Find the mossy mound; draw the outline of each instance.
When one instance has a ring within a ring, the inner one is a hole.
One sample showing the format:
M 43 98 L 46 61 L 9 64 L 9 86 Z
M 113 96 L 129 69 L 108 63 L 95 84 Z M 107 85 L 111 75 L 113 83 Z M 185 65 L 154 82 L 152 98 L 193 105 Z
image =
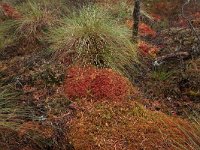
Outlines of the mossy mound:
M 64 87 L 66 96 L 70 99 L 75 100 L 73 99 L 78 99 L 83 98 L 100 100 L 101 99 L 110 99 L 111 101 L 115 101 L 122 100 L 127 97 L 130 96 L 131 89 L 131 85 L 127 79 L 117 72 L 110 69 L 102 68 L 104 69 L 99 69 L 91 66 L 89 67 L 83 67 L 75 66 L 68 69 L 67 76 L 66 78 Z
M 194 142 L 196 139 L 192 135 L 196 132 L 192 125 L 188 122 L 184 120 L 173 117 L 170 117 L 160 112 L 154 112 L 146 109 L 142 106 L 135 102 L 130 100 L 126 100 L 118 102 L 108 101 L 101 102 L 81 100 L 78 103 L 81 109 L 77 113 L 77 117 L 72 120 L 70 127 L 70 139 L 75 147 L 76 150 L 91 150 L 95 149 L 106 150 L 111 150 L 115 149 L 120 150 L 124 149 L 129 150 L 147 149 L 150 150 L 169 150 L 181 148 L 190 149 L 193 147 Z M 190 137 L 187 135 L 191 135 Z

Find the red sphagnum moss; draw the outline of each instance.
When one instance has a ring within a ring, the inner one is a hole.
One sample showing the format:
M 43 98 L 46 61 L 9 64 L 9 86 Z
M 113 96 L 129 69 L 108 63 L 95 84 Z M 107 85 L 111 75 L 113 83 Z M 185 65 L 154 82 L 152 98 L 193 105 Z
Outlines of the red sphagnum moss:
M 146 42 L 142 41 L 140 41 L 139 44 L 139 48 L 140 52 L 144 55 L 147 55 L 156 56 L 156 55 L 159 50 L 159 48 Z
M 145 36 L 154 37 L 156 36 L 156 31 L 154 31 L 151 27 L 144 23 L 140 23 L 139 26 L 139 33 L 141 36 Z M 126 23 L 127 27 L 131 29 L 133 26 L 133 21 L 131 20 L 126 20 Z
M 66 78 L 64 87 L 65 91 L 66 94 L 69 99 L 84 98 L 92 98 L 97 100 L 107 98 L 105 99 L 115 100 L 119 100 L 124 99 L 124 98 L 129 96 L 130 90 L 130 85 L 127 79 L 119 74 L 119 73 L 115 72 L 110 69 L 99 69 L 92 67 L 85 67 L 83 68 L 76 66 L 71 68 L 68 71 L 68 75 Z

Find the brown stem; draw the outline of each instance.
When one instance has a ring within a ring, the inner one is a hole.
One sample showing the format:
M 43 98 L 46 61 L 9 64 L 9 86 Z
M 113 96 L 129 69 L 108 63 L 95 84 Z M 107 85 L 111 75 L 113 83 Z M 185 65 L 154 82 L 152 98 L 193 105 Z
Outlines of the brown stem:
M 133 22 L 134 20 L 133 27 L 132 35 L 133 37 L 133 41 L 137 41 L 138 39 L 139 26 L 140 18 L 140 7 L 141 1 L 139 0 L 135 0 L 135 2 L 133 14 Z

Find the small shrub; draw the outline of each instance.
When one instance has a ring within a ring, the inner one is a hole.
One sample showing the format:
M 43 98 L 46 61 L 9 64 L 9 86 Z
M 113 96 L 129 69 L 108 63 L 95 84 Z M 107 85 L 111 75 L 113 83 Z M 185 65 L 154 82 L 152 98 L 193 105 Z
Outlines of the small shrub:
M 92 98 L 96 100 L 106 99 L 113 100 L 120 100 L 125 98 L 129 96 L 130 90 L 130 86 L 127 80 L 118 73 L 115 72 L 109 69 L 97 69 L 93 67 L 82 68 L 78 67 L 73 67 L 68 70 L 68 75 L 66 79 L 64 89 L 65 87 L 65 92 L 68 98 L 72 99 L 79 98 Z
M 101 9 L 94 6 L 90 6 L 88 7 L 84 7 L 79 13 L 75 13 L 70 17 L 64 19 L 61 25 L 52 30 L 50 34 L 50 41 L 52 44 L 52 48 L 57 51 L 59 58 L 62 51 L 62 56 L 70 55 L 68 54 L 73 52 L 73 62 L 83 65 L 94 65 L 100 67 L 109 67 L 115 70 L 122 71 L 124 70 L 124 65 L 130 65 L 132 62 L 137 61 L 137 56 L 136 51 L 133 44 L 129 41 L 128 37 L 131 35 L 126 27 L 118 25 L 106 12 L 106 11 Z

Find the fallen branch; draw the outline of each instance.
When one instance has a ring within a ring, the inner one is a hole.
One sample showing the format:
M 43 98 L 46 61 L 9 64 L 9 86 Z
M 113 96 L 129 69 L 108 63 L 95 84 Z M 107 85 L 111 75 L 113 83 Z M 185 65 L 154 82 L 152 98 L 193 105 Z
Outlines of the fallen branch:
M 179 58 L 184 59 L 191 57 L 190 56 L 189 52 L 177 52 L 175 53 L 171 53 L 157 58 L 155 62 L 154 61 L 154 65 L 159 65 L 163 63 L 165 61 L 167 61 Z

